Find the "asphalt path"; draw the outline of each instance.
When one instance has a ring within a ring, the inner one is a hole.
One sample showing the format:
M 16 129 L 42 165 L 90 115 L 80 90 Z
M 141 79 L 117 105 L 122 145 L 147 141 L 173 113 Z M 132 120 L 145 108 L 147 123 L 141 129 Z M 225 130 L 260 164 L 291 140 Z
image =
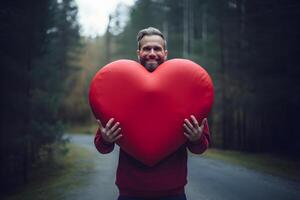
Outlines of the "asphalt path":
M 223 161 L 202 157 L 198 155 L 189 154 L 188 165 L 188 183 L 186 187 L 186 191 L 188 200 L 300 200 L 300 182 L 295 181 L 274 176 L 227 163 Z M 91 158 L 90 162 L 94 163 L 95 168 L 85 175 L 86 184 L 70 191 L 65 196 L 67 200 L 116 200 L 118 195 L 118 191 L 115 185 L 115 174 L 118 161 L 119 148 L 115 148 L 113 152 L 105 155 L 98 153 L 93 144 L 93 136 L 74 134 L 69 135 L 71 143 L 78 145 L 88 150 L 91 154 Z

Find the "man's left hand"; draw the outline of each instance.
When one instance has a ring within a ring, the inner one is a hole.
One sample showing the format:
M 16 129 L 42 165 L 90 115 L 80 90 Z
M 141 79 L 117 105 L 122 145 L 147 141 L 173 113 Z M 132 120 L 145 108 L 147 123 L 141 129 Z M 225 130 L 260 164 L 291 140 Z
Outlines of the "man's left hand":
M 199 127 L 199 124 L 197 120 L 194 115 L 191 115 L 191 121 L 190 121 L 187 119 L 184 120 L 183 126 L 185 131 L 184 130 L 184 135 L 187 137 L 190 142 L 195 142 L 200 139 L 201 136 L 203 132 L 204 126 L 204 125 L 207 120 L 206 118 L 203 119 L 201 124 Z

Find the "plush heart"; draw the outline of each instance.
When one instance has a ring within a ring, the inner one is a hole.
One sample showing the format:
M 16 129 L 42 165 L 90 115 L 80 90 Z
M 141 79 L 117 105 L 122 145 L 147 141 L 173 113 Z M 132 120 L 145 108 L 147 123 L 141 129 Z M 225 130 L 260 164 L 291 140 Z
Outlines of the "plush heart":
M 211 79 L 208 74 L 202 67 L 191 61 L 183 59 L 173 59 L 167 61 L 162 64 L 153 72 L 149 72 L 141 65 L 135 61 L 127 60 L 119 60 L 111 63 L 102 68 L 95 76 L 91 83 L 89 97 L 91 107 L 94 114 L 105 125 L 110 118 L 115 118 L 120 124 L 123 136 L 117 143 L 122 149 L 132 156 L 149 166 L 153 166 L 161 160 L 175 151 L 186 142 L 186 138 L 183 133 L 183 123 L 185 118 L 189 118 L 191 114 L 195 115 L 199 122 L 209 114 L 213 101 L 213 85 Z

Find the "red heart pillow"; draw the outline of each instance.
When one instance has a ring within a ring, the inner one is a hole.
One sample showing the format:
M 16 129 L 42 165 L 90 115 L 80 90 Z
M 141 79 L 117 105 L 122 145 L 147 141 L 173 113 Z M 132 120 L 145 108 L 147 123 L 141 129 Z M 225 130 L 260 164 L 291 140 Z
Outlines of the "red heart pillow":
M 104 125 L 112 117 L 119 122 L 122 129 L 123 136 L 117 143 L 122 149 L 132 156 L 149 166 L 153 166 L 161 160 L 175 151 L 187 141 L 183 133 L 183 123 L 185 118 L 189 118 L 191 114 L 195 115 L 199 122 L 208 115 L 211 109 L 213 101 L 213 85 L 211 79 L 208 74 L 202 67 L 191 61 L 183 59 L 173 59 L 165 62 L 158 67 L 154 72 L 150 73 L 141 65 L 135 61 L 127 60 L 120 60 L 110 63 L 97 72 L 91 83 L 89 97 L 91 107 L 94 114 Z

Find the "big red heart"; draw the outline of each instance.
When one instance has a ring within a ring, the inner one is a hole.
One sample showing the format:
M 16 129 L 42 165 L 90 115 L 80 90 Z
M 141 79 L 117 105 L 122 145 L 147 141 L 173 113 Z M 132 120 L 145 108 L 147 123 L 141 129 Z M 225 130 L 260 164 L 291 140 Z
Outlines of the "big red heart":
M 209 114 L 213 101 L 213 85 L 209 76 L 205 70 L 194 62 L 183 59 L 173 59 L 165 62 L 158 67 L 154 72 L 150 73 L 141 65 L 135 61 L 127 60 L 119 60 L 111 63 L 102 68 L 95 76 L 91 83 L 89 97 L 91 107 L 96 118 L 100 119 L 103 124 L 113 117 L 116 121 L 120 122 L 123 136 L 117 143 L 122 149 L 132 156 L 149 166 L 153 166 L 161 160 L 175 151 L 186 141 L 183 131 L 183 123 L 185 118 L 189 118 L 191 114 L 195 115 L 199 122 Z

